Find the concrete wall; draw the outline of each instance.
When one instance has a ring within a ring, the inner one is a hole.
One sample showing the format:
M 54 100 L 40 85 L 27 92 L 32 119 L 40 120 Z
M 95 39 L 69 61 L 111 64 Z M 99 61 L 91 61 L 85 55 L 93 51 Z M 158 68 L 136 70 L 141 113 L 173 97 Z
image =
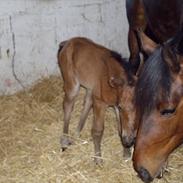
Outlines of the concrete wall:
M 85 36 L 97 42 L 120 52 L 125 56 L 128 56 L 127 41 L 127 33 L 128 27 L 126 17 L 125 4 L 125 0 L 2 0 L 0 3 L 0 79 L 0 93 L 12 93 L 18 90 L 22 89 L 22 85 L 26 87 L 28 86 L 40 78 L 53 74 L 59 74 L 58 70 L 56 56 L 59 42 L 74 36 Z

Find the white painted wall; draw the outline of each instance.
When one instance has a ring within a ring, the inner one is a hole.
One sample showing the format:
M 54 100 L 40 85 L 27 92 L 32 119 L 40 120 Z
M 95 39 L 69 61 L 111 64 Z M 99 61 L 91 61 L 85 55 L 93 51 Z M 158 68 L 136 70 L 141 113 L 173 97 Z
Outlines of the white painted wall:
M 120 52 L 125 56 L 128 56 L 127 41 L 127 33 L 128 27 L 126 17 L 125 4 L 125 0 L 0 0 L 0 82 L 0 93 L 12 93 L 23 88 L 15 78 L 16 77 L 25 87 L 29 86 L 38 79 L 51 74 L 58 74 L 59 72 L 57 65 L 56 55 L 59 42 L 75 36 L 85 36 L 105 46 Z M 14 64 L 14 75 L 12 67 Z

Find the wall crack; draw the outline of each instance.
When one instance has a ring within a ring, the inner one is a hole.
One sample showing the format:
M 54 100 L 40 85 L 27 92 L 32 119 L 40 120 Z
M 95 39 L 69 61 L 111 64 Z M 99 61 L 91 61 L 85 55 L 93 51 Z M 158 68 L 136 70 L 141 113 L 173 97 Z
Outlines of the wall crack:
M 12 17 L 10 16 L 9 15 L 10 30 L 12 35 L 12 39 L 13 53 L 11 62 L 12 66 L 12 72 L 13 76 L 15 79 L 20 85 L 23 89 L 25 89 L 24 85 L 22 83 L 19 78 L 18 78 L 16 73 L 15 70 L 15 62 L 16 50 L 16 46 L 15 33 L 13 31 L 12 21 Z

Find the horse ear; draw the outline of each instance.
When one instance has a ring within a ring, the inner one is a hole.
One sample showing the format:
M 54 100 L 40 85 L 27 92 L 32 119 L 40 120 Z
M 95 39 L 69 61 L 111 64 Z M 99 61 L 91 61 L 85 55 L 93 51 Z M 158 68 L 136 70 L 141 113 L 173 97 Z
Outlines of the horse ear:
M 120 86 L 122 87 L 124 84 L 124 80 L 120 78 L 118 78 L 110 77 L 109 81 L 109 85 L 114 88 L 116 88 Z
M 158 44 L 156 43 L 147 36 L 141 29 L 137 29 L 137 36 L 139 40 L 141 48 L 147 55 L 151 55 L 158 46 Z

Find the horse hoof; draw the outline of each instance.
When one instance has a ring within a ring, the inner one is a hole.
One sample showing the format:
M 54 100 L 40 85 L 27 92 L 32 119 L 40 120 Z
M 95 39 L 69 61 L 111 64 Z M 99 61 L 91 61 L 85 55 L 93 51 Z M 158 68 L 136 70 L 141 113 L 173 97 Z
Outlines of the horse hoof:
M 63 152 L 68 148 L 66 147 L 62 147 L 61 150 L 62 148 L 62 152 Z
M 70 139 L 68 138 L 70 137 L 64 136 L 62 138 L 61 136 L 60 144 L 61 142 L 62 151 L 64 151 L 68 148 L 67 147 L 73 144 L 73 141 Z
M 81 135 L 80 131 L 76 130 L 75 134 L 76 132 L 76 136 L 78 139 L 82 136 Z
M 163 178 L 164 172 L 164 170 L 162 169 L 157 177 L 159 179 Z
M 101 157 L 95 157 L 94 160 L 95 164 L 101 166 L 103 165 L 103 159 L 102 161 Z

